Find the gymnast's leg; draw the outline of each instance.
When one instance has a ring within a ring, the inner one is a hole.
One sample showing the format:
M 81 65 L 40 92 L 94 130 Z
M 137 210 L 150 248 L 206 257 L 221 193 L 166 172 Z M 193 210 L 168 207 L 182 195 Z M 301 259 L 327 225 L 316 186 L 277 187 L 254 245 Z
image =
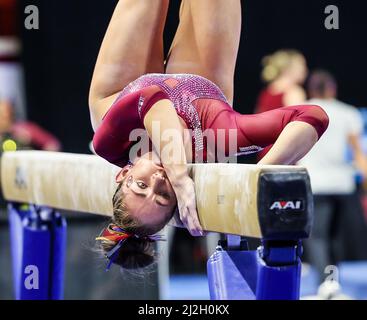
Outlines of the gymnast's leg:
M 168 60 L 166 66 L 166 73 L 190 73 L 200 75 L 209 79 L 219 86 L 227 98 L 230 104 L 232 104 L 234 91 L 233 86 L 235 68 L 241 32 L 241 4 L 240 0 L 229 0 L 225 1 L 221 0 L 183 0 L 180 12 L 180 23 L 171 47 Z
M 151 72 L 164 73 L 163 54 L 163 33 L 169 2 L 169 0 L 151 0 L 147 1 L 125 0 L 120 0 L 117 4 L 115 11 L 112 17 L 101 47 L 95 68 L 90 90 L 89 98 L 89 102 L 92 124 L 95 131 L 100 123 L 103 116 L 111 105 L 121 90 L 129 83 L 145 73 Z
M 328 117 L 322 108 L 312 105 L 285 107 L 254 115 L 237 115 L 236 119 L 237 125 L 241 132 L 241 136 L 244 142 L 251 146 L 251 144 L 263 147 L 273 144 L 270 150 L 259 162 L 259 164 L 277 164 L 292 165 L 305 156 L 325 131 L 328 125 Z

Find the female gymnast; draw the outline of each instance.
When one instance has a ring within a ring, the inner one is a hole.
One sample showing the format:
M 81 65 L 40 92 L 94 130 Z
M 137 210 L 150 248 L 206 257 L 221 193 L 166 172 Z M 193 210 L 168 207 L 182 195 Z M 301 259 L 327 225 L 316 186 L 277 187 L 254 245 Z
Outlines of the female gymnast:
M 249 152 L 274 144 L 269 153 L 261 160 L 260 164 L 293 164 L 308 152 L 327 128 L 329 118 L 319 106 L 292 106 L 256 115 L 242 115 L 234 111 L 220 88 L 207 78 L 197 75 L 205 72 L 213 80 L 223 84 L 230 100 L 233 91 L 227 81 L 233 82 L 235 59 L 231 63 L 224 59 L 225 50 L 213 50 L 216 45 L 224 48 L 229 44 L 228 55 L 237 55 L 238 43 L 236 37 L 229 40 L 225 38 L 230 25 L 235 29 L 240 26 L 240 18 L 231 20 L 240 12 L 239 0 L 228 1 L 224 7 L 221 0 L 200 1 L 201 5 L 207 2 L 200 21 L 206 30 L 196 29 L 193 21 L 179 22 L 184 25 L 176 37 L 166 69 L 171 74 L 164 74 L 162 36 L 168 1 L 137 2 L 133 0 L 125 0 L 118 3 L 100 51 L 92 82 L 90 94 L 90 108 L 92 125 L 95 131 L 93 145 L 97 154 L 122 168 L 116 179 L 118 186 L 113 199 L 114 212 L 112 222 L 97 239 L 109 260 L 127 269 L 145 267 L 154 261 L 153 241 L 158 238 L 155 234 L 163 228 L 172 217 L 177 206 L 182 221 L 192 235 L 202 235 L 203 231 L 197 217 L 194 184 L 187 172 L 187 163 L 198 161 L 219 161 L 221 156 Z M 189 25 L 204 37 L 202 46 L 196 41 L 189 42 L 185 48 L 184 36 Z M 197 1 L 187 0 L 182 10 L 193 10 L 185 16 L 193 20 Z M 148 136 L 151 148 L 147 150 L 142 143 Z M 171 140 L 167 139 L 166 132 L 174 133 Z M 214 146 L 211 142 L 210 133 L 214 139 Z M 211 72 L 206 70 L 211 67 L 215 68 Z M 193 73 L 183 73 L 185 69 Z M 210 41 L 211 34 L 214 40 Z M 215 64 L 216 57 L 219 63 Z

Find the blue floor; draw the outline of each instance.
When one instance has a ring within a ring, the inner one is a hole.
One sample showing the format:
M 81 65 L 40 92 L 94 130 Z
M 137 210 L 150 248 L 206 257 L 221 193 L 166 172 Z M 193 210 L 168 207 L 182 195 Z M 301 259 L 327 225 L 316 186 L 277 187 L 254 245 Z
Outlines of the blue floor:
M 339 265 L 340 277 L 340 282 L 344 292 L 346 294 L 353 297 L 357 297 L 358 299 L 362 299 L 367 300 L 367 262 L 344 262 Z
M 170 299 L 175 300 L 209 300 L 209 293 L 207 279 L 206 275 L 176 275 L 170 277 L 170 286 L 169 291 L 170 295 Z
M 209 293 L 207 279 L 206 275 L 175 275 L 170 277 L 169 299 L 176 300 L 209 300 Z M 344 293 L 355 299 L 362 299 L 367 300 L 367 262 L 348 262 L 339 265 L 339 277 L 343 292 Z M 301 296 L 316 295 L 318 286 L 317 283 L 317 275 L 314 269 L 310 267 L 306 267 L 303 271 L 301 282 Z

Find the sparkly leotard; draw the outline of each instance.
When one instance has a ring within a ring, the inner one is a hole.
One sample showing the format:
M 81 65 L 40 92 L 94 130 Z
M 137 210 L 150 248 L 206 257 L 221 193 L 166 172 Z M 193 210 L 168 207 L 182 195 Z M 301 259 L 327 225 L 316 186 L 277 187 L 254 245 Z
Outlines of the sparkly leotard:
M 168 96 L 173 103 L 177 113 L 185 122 L 188 127 L 193 130 L 194 147 L 196 152 L 203 150 L 203 139 L 201 122 L 198 110 L 194 105 L 193 102 L 198 99 L 210 99 L 217 100 L 228 103 L 226 98 L 222 92 L 214 83 L 207 79 L 200 76 L 189 74 L 146 74 L 132 82 L 123 89 L 118 99 L 126 95 L 153 85 L 158 85 Z M 141 118 L 141 107 L 138 107 L 139 114 Z
M 93 140 L 93 145 L 96 153 L 110 162 L 122 167 L 129 161 L 129 151 L 136 142 L 130 141 L 130 133 L 136 129 L 144 129 L 144 118 L 148 111 L 161 99 L 167 99 L 171 100 L 178 115 L 185 121 L 187 128 L 192 130 L 193 161 L 207 161 L 208 147 L 208 137 L 203 138 L 207 131 L 214 132 L 215 145 L 210 154 L 215 156 L 208 161 L 224 162 L 217 154 L 232 156 L 260 151 L 265 147 L 273 144 L 288 123 L 294 121 L 302 121 L 311 124 L 316 130 L 320 138 L 328 125 L 328 118 L 325 112 L 318 106 L 309 105 L 285 107 L 254 115 L 243 115 L 233 110 L 219 88 L 209 80 L 199 76 L 188 74 L 147 74 L 132 82 L 123 89 L 121 93 L 105 115 L 100 126 L 95 133 Z M 235 142 L 235 149 L 228 147 Z M 202 157 L 195 157 L 201 153 Z M 221 140 L 217 138 L 225 138 Z

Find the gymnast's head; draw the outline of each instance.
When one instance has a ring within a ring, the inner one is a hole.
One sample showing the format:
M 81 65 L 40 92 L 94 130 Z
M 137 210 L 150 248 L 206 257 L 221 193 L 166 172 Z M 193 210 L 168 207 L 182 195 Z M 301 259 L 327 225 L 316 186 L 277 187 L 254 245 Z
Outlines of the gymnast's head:
M 126 165 L 118 174 L 116 178 L 118 186 L 112 200 L 113 204 L 113 216 L 111 225 L 123 229 L 126 233 L 134 235 L 127 238 L 113 257 L 112 262 L 120 266 L 125 269 L 131 269 L 144 268 L 155 261 L 154 242 L 151 236 L 162 230 L 172 217 L 176 207 L 176 196 L 162 166 L 146 157 L 141 157 L 136 159 L 133 163 Z M 100 243 L 105 255 L 112 251 L 121 239 L 99 237 Z

